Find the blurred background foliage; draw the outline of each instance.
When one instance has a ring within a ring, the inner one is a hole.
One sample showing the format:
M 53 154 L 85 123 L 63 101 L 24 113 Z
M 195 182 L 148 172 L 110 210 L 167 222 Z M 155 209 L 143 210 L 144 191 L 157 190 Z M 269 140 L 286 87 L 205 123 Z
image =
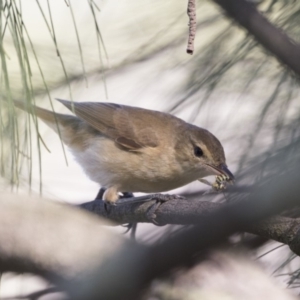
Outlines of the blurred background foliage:
M 16 0 L 0 0 L 0 30 L 1 34 L 0 51 L 1 58 L 0 93 L 0 172 L 6 183 L 12 186 L 27 182 L 29 189 L 33 183 L 34 162 L 38 165 L 39 190 L 42 190 L 42 154 L 48 145 L 43 132 L 36 134 L 41 126 L 36 119 L 15 110 L 11 100 L 17 99 L 57 110 L 61 109 L 53 100 L 56 96 L 77 101 L 111 101 L 171 112 L 191 122 L 207 128 L 220 138 L 225 147 L 229 166 L 235 173 L 238 184 L 249 184 L 266 180 L 270 174 L 279 171 L 269 162 L 284 157 L 292 166 L 299 155 L 299 79 L 256 42 L 254 38 L 225 15 L 223 11 L 212 1 L 197 1 L 197 30 L 194 55 L 190 56 L 185 53 L 188 31 L 186 9 L 187 4 L 183 1 L 108 1 L 88 0 L 84 1 Z M 263 0 L 253 2 L 270 21 L 288 34 L 296 42 L 300 43 L 300 2 L 292 0 Z M 297 269 L 290 272 L 296 283 L 299 273 Z M 282 268 L 297 257 L 292 255 L 282 264 Z

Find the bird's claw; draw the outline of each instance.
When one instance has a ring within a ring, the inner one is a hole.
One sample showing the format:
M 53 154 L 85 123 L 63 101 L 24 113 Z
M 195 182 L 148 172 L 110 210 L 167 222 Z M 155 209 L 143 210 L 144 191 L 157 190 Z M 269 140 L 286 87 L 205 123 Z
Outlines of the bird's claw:
M 146 215 L 147 215 L 148 218 L 154 225 L 159 226 L 164 226 L 165 224 L 158 223 L 156 220 L 156 213 L 157 209 L 161 206 L 162 203 L 172 200 L 183 200 L 186 198 L 184 197 L 179 195 L 161 194 L 155 194 L 151 196 L 151 200 L 156 200 L 156 201 L 149 209 Z
M 129 224 L 125 224 L 121 226 L 126 227 L 126 229 L 124 233 L 123 234 L 130 232 L 130 235 L 133 240 L 135 240 L 135 235 L 137 227 L 137 223 L 127 223 Z M 120 195 L 120 199 L 131 198 L 135 197 L 134 196 L 134 194 L 129 192 L 123 192 L 121 196 Z
M 159 226 L 163 226 L 157 222 L 156 219 L 156 212 L 159 207 L 161 204 L 162 203 L 158 201 L 156 202 L 152 205 L 151 205 L 146 214 L 146 215 L 150 222 L 151 221 L 154 225 Z
M 123 224 L 122 227 L 126 228 L 125 232 L 122 234 L 125 234 L 129 232 L 133 227 L 134 223 L 129 223 L 127 224 Z

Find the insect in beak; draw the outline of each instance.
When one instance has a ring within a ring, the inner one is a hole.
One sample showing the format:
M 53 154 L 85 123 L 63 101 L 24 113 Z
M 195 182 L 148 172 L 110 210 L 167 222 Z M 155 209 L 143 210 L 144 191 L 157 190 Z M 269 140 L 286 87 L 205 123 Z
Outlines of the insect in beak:
M 220 191 L 225 190 L 228 183 L 234 184 L 234 176 L 229 170 L 226 165 L 227 164 L 220 164 L 220 165 L 216 167 L 211 165 L 208 166 L 218 173 L 216 176 L 215 182 L 212 184 L 210 184 L 207 180 L 203 179 L 200 179 L 198 180 L 213 187 L 214 190 Z
M 226 165 L 227 164 L 221 164 L 215 169 L 221 173 L 221 174 L 216 176 L 216 179 L 212 186 L 213 186 L 214 189 L 219 190 L 225 190 L 226 188 L 226 184 L 229 183 L 233 184 L 234 180 L 234 176 L 233 175 L 229 170 Z

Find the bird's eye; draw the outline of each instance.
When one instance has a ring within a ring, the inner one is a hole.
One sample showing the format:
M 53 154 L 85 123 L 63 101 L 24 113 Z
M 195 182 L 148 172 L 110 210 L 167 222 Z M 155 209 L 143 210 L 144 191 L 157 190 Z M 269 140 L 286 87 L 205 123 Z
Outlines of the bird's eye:
M 197 146 L 195 146 L 194 149 L 194 153 L 196 157 L 200 157 L 203 156 L 203 152 L 201 148 Z

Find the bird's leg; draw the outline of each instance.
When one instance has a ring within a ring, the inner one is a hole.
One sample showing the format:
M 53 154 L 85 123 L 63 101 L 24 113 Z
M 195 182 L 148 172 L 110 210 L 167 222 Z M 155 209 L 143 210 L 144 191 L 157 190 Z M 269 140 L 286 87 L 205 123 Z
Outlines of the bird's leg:
M 129 193 L 123 193 L 123 196 L 120 197 L 117 192 L 117 191 L 114 187 L 110 187 L 104 192 L 103 197 L 104 202 L 108 204 L 107 205 L 106 208 L 125 204 L 129 204 L 142 203 L 151 201 L 155 200 L 156 202 L 150 209 L 148 214 L 147 215 L 152 222 L 157 225 L 159 224 L 155 221 L 156 214 L 155 216 L 156 211 L 162 203 L 170 200 L 181 199 L 185 199 L 185 198 L 177 195 L 161 194 L 153 194 L 141 196 L 134 197 L 133 194 Z M 129 229 L 131 229 L 131 224 L 129 224 Z
M 105 188 L 101 187 L 95 199 L 96 200 L 103 200 L 103 198 L 104 192 L 107 190 Z
M 104 202 L 104 207 L 108 215 L 109 214 L 110 214 L 112 207 L 116 205 L 116 202 L 119 198 L 120 197 L 117 189 L 115 189 L 117 188 L 113 186 L 111 187 L 106 188 L 103 194 L 102 199 Z
M 94 201 L 99 200 L 103 200 L 104 193 L 105 193 L 107 189 L 103 187 L 101 187 Z M 104 201 L 104 208 L 107 214 L 109 214 L 111 210 L 111 208 L 108 203 Z
M 128 228 L 127 229 L 124 233 L 125 234 L 131 230 L 130 235 L 132 239 L 135 239 L 135 235 L 137 227 L 137 223 L 129 223 L 126 225 L 123 226 Z M 96 200 L 103 200 L 103 197 L 106 190 L 106 188 L 101 187 L 95 199 Z M 120 197 L 121 199 L 128 198 L 134 198 L 134 195 L 131 193 L 125 192 L 124 191 Z M 108 214 L 111 209 L 111 205 L 106 202 L 104 202 L 104 208 Z

